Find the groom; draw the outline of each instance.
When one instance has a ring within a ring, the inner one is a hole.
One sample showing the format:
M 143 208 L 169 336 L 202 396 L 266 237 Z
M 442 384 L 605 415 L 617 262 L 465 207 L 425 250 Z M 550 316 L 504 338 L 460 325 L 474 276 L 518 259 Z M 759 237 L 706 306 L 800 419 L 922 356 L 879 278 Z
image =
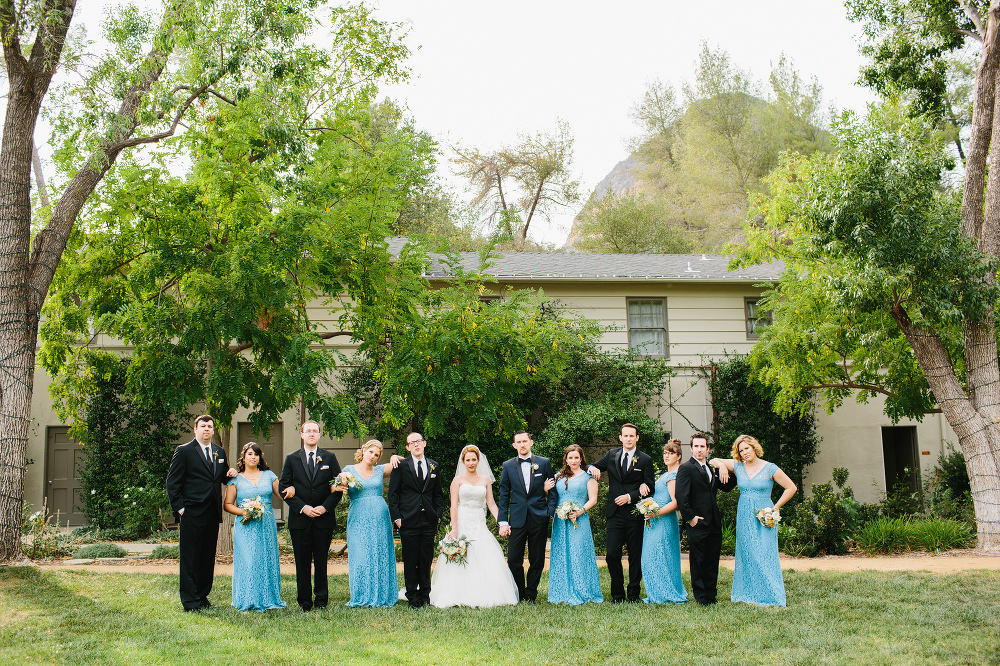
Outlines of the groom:
M 725 483 L 721 482 L 716 469 L 707 464 L 708 444 L 707 436 L 701 433 L 694 433 L 690 442 L 692 458 L 678 468 L 675 486 L 678 505 L 688 535 L 690 570 L 693 595 L 700 605 L 710 605 L 716 603 L 718 573 L 722 539 L 721 524 L 721 515 L 717 505 L 716 496 L 718 490 L 729 491 L 735 486 L 735 474 Z
M 438 464 L 424 455 L 426 442 L 420 433 L 413 432 L 406 437 L 406 447 L 411 455 L 401 461 L 391 472 L 388 489 L 387 500 L 390 516 L 399 531 L 407 601 L 412 609 L 430 604 L 431 570 L 436 532 L 443 512 L 444 501 Z
M 544 482 L 555 477 L 548 457 L 532 456 L 533 439 L 524 431 L 515 434 L 512 446 L 517 450 L 518 456 L 504 462 L 499 489 L 498 512 L 499 532 L 500 536 L 509 536 L 508 547 L 508 565 L 518 588 L 520 600 L 534 603 L 537 596 L 537 589 L 544 566 L 545 549 L 549 521 L 554 514 L 557 502 L 557 492 L 545 493 Z M 527 545 L 529 565 L 526 581 L 523 565 L 525 545 Z

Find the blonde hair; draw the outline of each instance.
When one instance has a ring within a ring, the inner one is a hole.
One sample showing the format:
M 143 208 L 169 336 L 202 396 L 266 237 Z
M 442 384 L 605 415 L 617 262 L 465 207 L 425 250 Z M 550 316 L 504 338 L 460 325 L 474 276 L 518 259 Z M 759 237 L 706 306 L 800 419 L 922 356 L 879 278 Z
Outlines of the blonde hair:
M 365 451 L 377 446 L 380 452 L 379 457 L 381 457 L 381 453 L 384 449 L 382 442 L 376 439 L 366 441 L 359 449 L 357 449 L 354 455 L 354 462 L 357 463 L 362 461 Z
M 731 452 L 732 458 L 738 462 L 742 462 L 742 459 L 739 453 L 739 448 L 740 444 L 745 443 L 749 444 L 753 449 L 758 458 L 763 458 L 763 450 L 761 445 L 757 439 L 752 436 L 744 434 L 737 437 L 733 444 Z
M 478 461 L 481 461 L 482 457 L 481 452 L 477 446 L 473 445 L 467 445 L 461 450 L 460 460 L 463 464 L 467 453 L 471 452 L 476 455 L 477 463 L 477 470 L 478 468 Z

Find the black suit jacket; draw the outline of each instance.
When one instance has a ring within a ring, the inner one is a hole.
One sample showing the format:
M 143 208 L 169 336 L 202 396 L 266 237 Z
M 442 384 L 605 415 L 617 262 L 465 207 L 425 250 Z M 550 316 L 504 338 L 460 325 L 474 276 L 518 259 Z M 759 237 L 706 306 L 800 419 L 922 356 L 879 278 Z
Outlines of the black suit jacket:
M 279 493 L 290 487 L 295 487 L 295 496 L 285 500 L 290 509 L 287 522 L 290 529 L 303 529 L 311 525 L 323 528 L 336 528 L 335 508 L 342 498 L 342 492 L 331 493 L 331 482 L 342 471 L 334 453 L 317 447 L 317 460 L 315 473 L 311 478 L 307 470 L 307 457 L 304 446 L 300 449 L 287 455 L 285 459 L 279 480 Z M 300 512 L 306 505 L 316 507 L 323 506 L 327 512 L 316 518 L 311 518 Z
M 606 504 L 606 517 L 610 518 L 620 512 L 625 517 L 640 521 L 644 518 L 634 511 L 634 506 L 641 498 L 639 489 L 642 484 L 647 484 L 651 496 L 655 482 L 652 458 L 636 448 L 628 472 L 623 474 L 620 464 L 623 448 L 619 447 L 608 451 L 605 456 L 593 465 L 608 477 L 609 488 Z M 624 494 L 630 495 L 630 504 L 619 507 L 615 502 L 615 498 Z
M 508 460 L 503 463 L 498 495 L 498 522 L 506 522 L 513 528 L 519 528 L 524 526 L 529 513 L 543 522 L 554 515 L 558 499 L 557 492 L 544 492 L 544 484 L 547 479 L 554 478 L 554 471 L 548 458 L 531 455 L 532 467 L 529 489 L 525 489 L 520 463 L 517 457 Z
M 166 487 L 169 500 L 175 517 L 180 517 L 179 511 L 184 508 L 186 516 L 199 516 L 211 511 L 216 512 L 220 523 L 222 519 L 221 485 L 226 482 L 229 467 L 224 449 L 212 443 L 213 464 L 207 465 L 201 451 L 201 445 L 195 439 L 176 448 L 167 474 Z
M 730 491 L 736 486 L 735 474 L 730 474 L 728 482 L 724 484 L 719 480 L 717 470 L 709 465 L 712 475 L 711 484 L 696 459 L 691 458 L 679 466 L 675 486 L 678 505 L 685 527 L 697 515 L 705 519 L 705 527 L 711 531 L 721 531 L 721 515 L 717 505 L 716 494 L 717 490 Z
M 396 468 L 392 470 L 389 481 L 387 503 L 392 521 L 401 520 L 401 529 L 414 526 L 422 510 L 432 523 L 437 524 L 441 519 L 444 507 L 444 502 L 439 465 L 434 460 L 424 457 L 428 472 L 422 484 L 418 479 L 414 460 L 411 456 L 402 460 Z

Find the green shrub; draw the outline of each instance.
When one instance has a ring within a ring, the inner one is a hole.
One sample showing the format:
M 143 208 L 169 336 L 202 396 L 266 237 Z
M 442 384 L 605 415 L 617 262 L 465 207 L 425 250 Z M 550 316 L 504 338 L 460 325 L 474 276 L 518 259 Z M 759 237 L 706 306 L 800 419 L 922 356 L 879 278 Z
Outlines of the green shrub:
M 112 558 L 124 558 L 128 553 L 125 549 L 116 544 L 104 543 L 98 544 L 92 544 L 83 546 L 77 549 L 74 555 L 75 559 Z
M 116 514 L 117 525 L 128 534 L 130 539 L 138 537 L 144 537 L 160 529 L 161 525 L 160 516 L 161 509 L 169 509 L 169 503 L 165 487 L 162 483 L 151 483 L 146 485 L 134 486 L 126 486 L 123 491 L 120 506 Z
M 885 517 L 896 518 L 918 517 L 923 514 L 923 502 L 922 493 L 913 491 L 905 477 L 898 477 L 880 502 L 880 514 Z M 908 475 L 910 470 L 904 468 L 904 474 Z
M 949 445 L 948 451 L 939 455 L 937 466 L 927 483 L 925 489 L 929 504 L 929 513 L 937 517 L 975 524 L 975 516 L 966 464 L 963 454 Z
M 722 555 L 735 555 L 736 537 L 736 529 L 735 525 L 722 525 L 722 543 L 720 553 Z
M 162 545 L 162 544 L 155 547 L 149 555 L 150 559 L 179 559 L 179 545 Z
M 803 500 L 795 509 L 787 523 L 792 530 L 788 535 L 786 545 L 788 553 L 795 556 L 801 555 L 811 557 L 823 554 L 843 554 L 847 552 L 847 542 L 857 524 L 861 504 L 854 498 L 853 491 L 846 483 L 849 473 L 846 468 L 834 468 L 831 482 L 812 485 L 812 496 Z
M 22 537 L 22 553 L 29 559 L 36 560 L 69 557 L 72 553 L 77 543 L 72 535 L 63 535 L 52 522 L 54 516 L 48 513 L 45 502 L 42 509 L 33 513 L 29 513 L 31 505 L 25 502 L 23 512 Z
M 964 548 L 974 544 L 976 535 L 969 525 L 962 522 L 934 517 L 912 522 L 912 529 L 913 547 L 921 547 L 929 552 L 959 548 Z
M 890 554 L 910 551 L 913 540 L 913 524 L 910 519 L 903 517 L 893 517 L 883 516 L 869 523 L 858 530 L 854 537 L 855 545 L 869 556 L 879 554 Z

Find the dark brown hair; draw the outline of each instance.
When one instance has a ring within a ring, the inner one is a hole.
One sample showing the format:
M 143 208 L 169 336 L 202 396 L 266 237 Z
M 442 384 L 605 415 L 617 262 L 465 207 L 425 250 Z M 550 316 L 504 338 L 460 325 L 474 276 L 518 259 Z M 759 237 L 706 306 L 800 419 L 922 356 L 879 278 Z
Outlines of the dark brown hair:
M 693 444 L 694 439 L 704 439 L 711 449 L 711 441 L 710 437 L 706 434 L 701 432 L 695 432 L 690 439 L 689 444 Z
M 663 453 L 671 452 L 676 453 L 682 460 L 683 456 L 681 446 L 681 440 L 674 438 L 669 440 L 664 444 L 663 449 Z
M 565 479 L 565 486 L 568 490 L 568 483 L 569 479 L 572 475 L 572 471 L 567 462 L 567 457 L 570 452 L 575 451 L 579 453 L 581 457 L 580 468 L 585 469 L 587 464 L 584 450 L 581 446 L 574 444 L 570 444 L 565 450 L 563 458 L 563 466 L 557 476 Z
M 201 415 L 196 418 L 194 422 L 194 428 L 197 428 L 200 423 L 204 421 L 208 421 L 212 423 L 213 429 L 216 425 L 215 419 L 211 416 L 206 414 L 205 415 Z
M 638 427 L 634 424 L 630 423 L 626 423 L 622 425 L 620 430 L 622 430 L 627 427 L 632 428 L 635 432 L 636 436 L 640 435 L 639 434 L 639 430 Z
M 258 470 L 262 471 L 266 471 L 270 468 L 265 462 L 261 448 L 257 443 L 251 441 L 244 445 L 241 451 L 237 464 L 237 471 L 242 474 L 245 470 L 245 463 L 244 459 L 245 455 L 248 450 L 252 450 L 259 456 Z

